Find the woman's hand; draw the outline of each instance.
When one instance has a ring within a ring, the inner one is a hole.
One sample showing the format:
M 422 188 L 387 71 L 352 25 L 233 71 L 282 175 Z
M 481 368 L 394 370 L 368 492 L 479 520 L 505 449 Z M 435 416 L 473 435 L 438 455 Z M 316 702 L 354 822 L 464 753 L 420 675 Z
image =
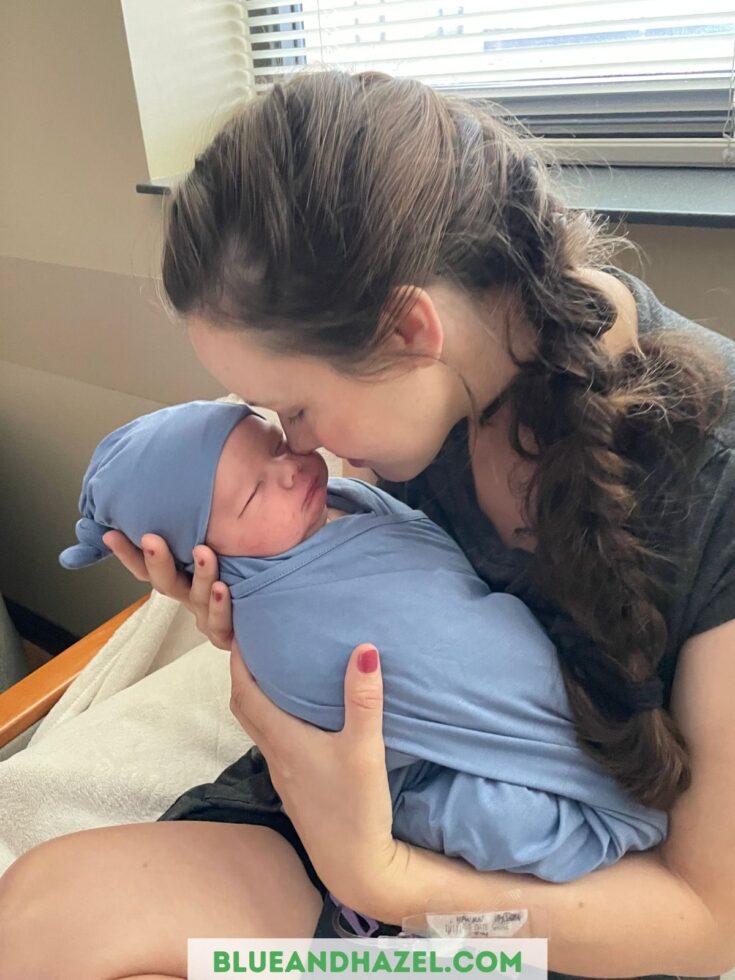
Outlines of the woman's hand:
M 326 732 L 281 710 L 258 688 L 234 641 L 230 662 L 232 685 L 230 709 L 261 751 L 267 762 L 273 784 L 322 882 L 346 905 L 359 911 L 372 905 L 376 894 L 382 894 L 401 873 L 406 857 L 406 845 L 392 837 L 392 803 L 389 790 L 382 732 L 383 690 L 377 653 L 370 644 L 362 644 L 352 652 L 345 678 L 345 724 L 340 732 Z
M 218 648 L 230 649 L 233 639 L 231 602 L 229 588 L 218 580 L 218 565 L 216 553 L 204 545 L 197 546 L 193 552 L 195 567 L 193 580 L 185 573 L 177 570 L 172 556 L 164 539 L 154 534 L 146 534 L 141 538 L 142 552 L 120 531 L 109 531 L 103 537 L 104 543 L 136 579 L 149 582 L 155 590 L 184 604 L 195 615 L 197 628 Z

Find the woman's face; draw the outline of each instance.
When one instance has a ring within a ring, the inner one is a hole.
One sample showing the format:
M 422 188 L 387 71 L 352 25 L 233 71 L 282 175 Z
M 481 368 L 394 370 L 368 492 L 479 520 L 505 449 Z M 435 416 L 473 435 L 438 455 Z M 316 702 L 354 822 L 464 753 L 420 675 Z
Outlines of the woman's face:
M 358 467 L 368 467 L 387 480 L 400 481 L 415 477 L 435 458 L 453 424 L 458 421 L 456 379 L 443 365 L 425 361 L 387 377 L 362 380 L 342 374 L 323 361 L 312 357 L 275 355 L 258 344 L 255 332 L 229 332 L 192 317 L 187 330 L 198 359 L 225 388 L 253 406 L 272 409 L 278 414 L 292 452 L 306 455 L 321 446 Z

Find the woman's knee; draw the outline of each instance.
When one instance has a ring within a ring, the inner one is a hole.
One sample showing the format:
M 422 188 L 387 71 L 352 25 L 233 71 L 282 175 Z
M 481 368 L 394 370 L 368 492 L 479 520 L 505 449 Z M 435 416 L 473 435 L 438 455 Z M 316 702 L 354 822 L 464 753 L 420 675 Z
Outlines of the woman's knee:
M 162 972 L 176 976 L 186 969 L 186 939 L 194 935 L 223 935 L 252 937 L 312 935 L 322 900 L 311 884 L 293 848 L 278 833 L 263 827 L 191 822 L 167 822 L 98 829 L 66 835 L 33 848 L 11 866 L 0 880 L 0 977 L 7 980 L 63 975 L 64 968 L 77 978 L 128 975 Z
M 56 875 L 71 866 L 71 854 L 64 837 L 36 846 L 17 859 L 0 878 L 0 976 L 9 980 L 20 980 L 25 976 L 32 976 L 38 961 L 38 948 L 47 938 L 43 931 L 46 923 L 46 908 L 52 895 L 57 898 L 54 885 Z M 63 918 L 63 906 L 56 906 L 56 917 Z
M 14 861 L 0 877 L 0 925 L 19 914 L 39 906 L 50 888 L 54 886 L 54 879 L 58 873 L 70 869 L 72 860 L 72 849 L 68 844 L 69 834 L 35 846 Z

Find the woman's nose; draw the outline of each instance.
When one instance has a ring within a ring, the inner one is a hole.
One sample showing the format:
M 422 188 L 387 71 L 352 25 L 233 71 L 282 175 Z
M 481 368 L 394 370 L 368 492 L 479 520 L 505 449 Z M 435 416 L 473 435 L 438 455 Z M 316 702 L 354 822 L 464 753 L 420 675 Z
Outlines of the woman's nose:
M 297 435 L 292 433 L 287 435 L 288 447 L 292 453 L 299 455 L 307 455 L 319 448 L 320 444 L 311 437 L 308 433 L 301 432 Z
M 300 455 L 306 455 L 316 450 L 320 444 L 315 440 L 308 420 L 301 421 L 297 426 L 289 423 L 288 417 L 279 416 L 280 422 L 288 443 L 288 447 L 292 453 Z

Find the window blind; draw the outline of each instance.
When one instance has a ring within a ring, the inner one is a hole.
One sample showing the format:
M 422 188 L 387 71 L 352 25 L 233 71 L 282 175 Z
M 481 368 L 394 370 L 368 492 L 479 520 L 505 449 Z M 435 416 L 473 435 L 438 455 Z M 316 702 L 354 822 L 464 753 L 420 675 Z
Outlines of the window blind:
M 510 112 L 540 136 L 581 141 L 650 139 L 657 143 L 698 144 L 709 140 L 717 150 L 707 158 L 714 163 L 735 165 L 735 112 L 733 105 L 735 66 L 735 0 L 703 0 L 696 4 L 674 0 L 543 0 L 510 2 L 423 0 L 305 0 L 290 4 L 266 4 L 261 0 L 242 0 L 252 86 L 256 92 L 311 64 L 355 70 L 374 69 L 421 79 L 437 89 L 493 101 Z

